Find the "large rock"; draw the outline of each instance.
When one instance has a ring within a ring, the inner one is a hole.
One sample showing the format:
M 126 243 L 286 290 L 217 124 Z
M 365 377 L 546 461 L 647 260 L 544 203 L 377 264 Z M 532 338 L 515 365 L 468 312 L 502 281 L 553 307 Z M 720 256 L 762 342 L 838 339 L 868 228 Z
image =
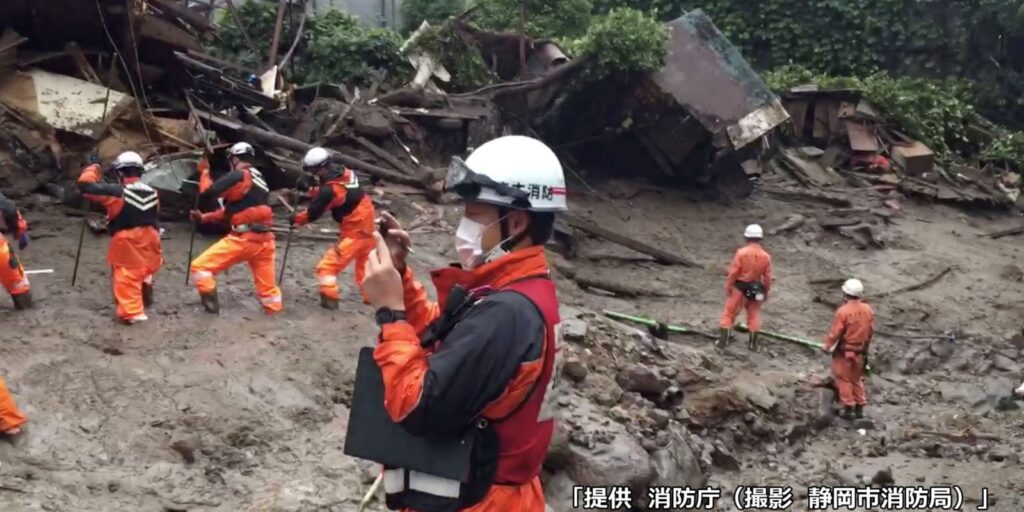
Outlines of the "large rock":
M 582 385 L 582 389 L 585 395 L 594 400 L 597 404 L 605 406 L 612 406 L 619 403 L 622 397 L 623 391 L 615 381 L 606 375 L 598 373 L 593 373 L 588 376 Z
M 759 384 L 743 379 L 734 381 L 734 385 L 737 389 L 738 393 L 746 399 L 751 404 L 765 411 L 769 411 L 777 405 L 777 400 L 769 389 L 762 384 Z
M 702 487 L 706 483 L 707 477 L 702 470 L 697 457 L 691 444 L 692 435 L 683 428 L 678 426 L 672 426 L 669 430 L 669 446 L 663 449 L 658 450 L 651 454 L 656 476 L 652 485 L 657 486 L 689 487 L 694 488 Z
M 618 373 L 616 380 L 623 390 L 638 392 L 645 395 L 650 395 L 659 396 L 672 385 L 672 381 L 662 376 L 654 369 L 641 364 L 633 364 Z
M 593 449 L 570 445 L 572 456 L 567 469 L 568 476 L 580 485 L 595 486 L 629 485 L 636 492 L 644 491 L 653 479 L 655 474 L 650 456 L 636 440 L 620 427 L 614 431 L 614 436 L 609 443 L 598 444 Z
M 573 319 L 564 319 L 561 324 L 562 334 L 563 338 L 567 341 L 579 343 L 585 341 L 588 331 L 588 326 L 586 322 L 578 319 Z

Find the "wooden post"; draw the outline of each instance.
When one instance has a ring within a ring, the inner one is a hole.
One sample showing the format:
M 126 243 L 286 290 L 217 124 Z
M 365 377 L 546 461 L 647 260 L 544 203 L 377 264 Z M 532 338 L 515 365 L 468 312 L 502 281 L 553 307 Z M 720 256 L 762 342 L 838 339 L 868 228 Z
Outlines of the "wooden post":
M 284 16 L 285 10 L 290 0 L 280 0 L 277 15 L 275 27 L 268 59 L 267 68 L 269 69 L 275 65 L 283 26 Z

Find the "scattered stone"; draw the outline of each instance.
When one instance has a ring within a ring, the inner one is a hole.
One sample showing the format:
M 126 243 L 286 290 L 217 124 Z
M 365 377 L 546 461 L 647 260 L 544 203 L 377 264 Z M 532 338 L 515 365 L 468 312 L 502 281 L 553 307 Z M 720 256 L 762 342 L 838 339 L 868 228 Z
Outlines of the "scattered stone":
M 769 411 L 775 407 L 778 401 L 767 387 L 747 380 L 736 380 L 733 384 L 736 388 L 739 395 L 755 406 L 765 411 Z
M 660 429 L 667 427 L 671 418 L 671 413 L 663 409 L 656 408 L 648 410 L 648 416 L 653 422 L 653 426 Z
M 1017 403 L 1014 397 L 1010 396 L 1000 397 L 997 401 L 994 407 L 996 411 L 1003 412 L 1017 410 L 1021 408 Z
M 621 403 L 625 405 L 644 406 L 644 400 L 642 396 L 638 393 L 634 392 L 623 392 L 621 399 Z
M 685 407 L 681 406 L 675 409 L 673 416 L 675 420 L 681 423 L 686 424 L 690 422 L 690 416 L 688 411 Z
M 992 363 L 995 368 L 1007 372 L 1017 372 L 1020 367 L 1017 363 L 1008 357 L 998 353 L 997 353 L 992 356 Z
M 654 477 L 654 472 L 648 452 L 631 436 L 619 427 L 612 440 L 608 445 L 596 450 L 574 446 L 569 447 L 572 453 L 567 470 L 567 475 L 580 485 L 589 486 L 607 486 L 611 482 L 628 485 L 638 490 L 650 484 Z
M 1000 276 L 1001 278 L 1007 281 L 1014 282 L 1019 282 L 1024 280 L 1024 270 L 1013 264 L 1008 264 L 1001 269 Z
M 711 456 L 713 465 L 722 469 L 735 471 L 740 469 L 740 465 L 738 460 L 726 446 L 720 441 L 715 440 L 714 447 Z
M 773 432 L 773 430 L 766 424 L 758 419 L 751 427 L 751 432 L 756 436 L 763 439 L 770 438 Z
M 875 430 L 875 425 L 874 421 L 870 418 L 865 418 L 854 419 L 852 423 L 852 428 L 859 430 Z
M 584 380 L 588 374 L 588 370 L 585 364 L 580 360 L 574 357 L 569 357 L 565 362 L 563 368 L 563 373 L 566 377 L 574 382 L 580 382 Z
M 629 413 L 624 407 L 620 406 L 616 406 L 609 409 L 608 416 L 614 420 L 620 423 L 627 423 L 631 420 Z
M 656 475 L 653 485 L 661 486 L 700 488 L 706 484 L 707 476 L 703 472 L 690 441 L 696 438 L 684 429 L 678 426 L 671 426 L 667 432 L 669 440 L 668 446 L 653 453 L 652 458 Z
M 893 477 L 891 468 L 886 468 L 877 472 L 870 482 L 873 485 L 881 486 L 894 485 L 895 481 Z
M 584 382 L 583 387 L 584 394 L 594 400 L 597 404 L 608 407 L 618 404 L 623 395 L 623 391 L 615 381 L 609 377 L 600 373 L 590 374 Z
M 573 342 L 583 342 L 586 338 L 588 331 L 588 324 L 582 320 L 576 319 L 566 319 L 562 321 L 562 335 L 565 340 Z
M 567 408 L 571 406 L 572 402 L 572 397 L 567 395 L 562 396 L 558 397 L 557 402 L 560 407 Z
M 112 481 L 108 483 L 107 488 L 109 492 L 113 493 L 117 492 L 120 488 L 120 484 L 118 482 Z
M 918 476 L 914 479 L 918 482 L 925 482 L 926 478 L 923 476 Z
M 682 403 L 684 399 L 684 391 L 678 387 L 673 385 L 666 389 L 657 401 L 660 406 L 667 409 L 670 409 Z
M 199 439 L 194 437 L 190 437 L 188 438 L 175 440 L 171 443 L 170 447 L 180 455 L 187 464 L 195 463 L 195 451 L 199 450 L 201 446 Z
M 1019 462 L 1019 455 L 1006 446 L 998 446 L 1000 447 L 995 447 L 989 452 L 988 457 L 989 461 L 1000 462 L 1006 461 L 1015 464 Z
M 954 344 L 946 340 L 938 340 L 940 341 L 935 341 L 930 344 L 929 349 L 932 354 L 941 360 L 946 360 L 954 353 L 955 349 Z
M 664 367 L 659 370 L 660 374 L 664 377 L 670 379 L 674 379 L 678 374 L 678 369 L 671 367 Z
M 652 395 L 659 396 L 667 389 L 671 386 L 671 381 L 658 375 L 654 369 L 640 364 L 632 364 L 617 375 L 616 380 L 623 390 L 638 392 L 645 395 Z
M 643 437 L 640 441 L 641 446 L 650 454 L 651 454 L 659 449 L 658 443 L 654 439 L 647 437 Z
M 944 382 L 938 384 L 938 390 L 944 400 L 958 403 L 966 407 L 971 407 L 982 404 L 986 401 L 986 392 L 975 385 L 964 383 L 960 383 Z

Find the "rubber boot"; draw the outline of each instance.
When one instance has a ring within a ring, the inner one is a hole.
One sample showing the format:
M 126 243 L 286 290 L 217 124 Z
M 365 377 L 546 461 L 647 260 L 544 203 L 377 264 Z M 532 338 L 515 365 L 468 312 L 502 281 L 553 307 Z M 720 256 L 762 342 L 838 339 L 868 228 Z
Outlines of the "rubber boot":
M 755 332 L 749 332 L 748 335 L 748 349 L 754 352 L 758 352 L 758 343 L 759 333 Z
M 716 348 L 723 348 L 729 343 L 730 339 L 731 330 L 726 328 L 719 328 L 719 338 L 716 340 L 715 345 Z
M 32 307 L 32 303 L 31 292 L 27 292 L 17 295 L 13 295 L 12 298 L 13 303 L 16 310 L 26 310 Z
M 205 293 L 206 294 L 201 293 L 200 296 L 202 304 L 204 308 L 208 313 L 215 314 L 219 314 L 219 303 L 217 293 L 216 291 Z
M 853 417 L 856 419 L 862 419 L 864 418 L 863 407 L 862 405 L 856 405 L 854 408 L 853 413 Z
M 154 302 L 154 290 L 152 284 L 143 283 L 142 288 L 142 294 L 144 307 L 151 307 Z
M 322 308 L 329 310 L 339 310 L 339 299 L 333 298 L 321 293 L 320 296 L 320 304 Z
M 842 411 L 839 413 L 839 417 L 845 420 L 854 420 L 854 407 L 850 406 L 844 406 Z

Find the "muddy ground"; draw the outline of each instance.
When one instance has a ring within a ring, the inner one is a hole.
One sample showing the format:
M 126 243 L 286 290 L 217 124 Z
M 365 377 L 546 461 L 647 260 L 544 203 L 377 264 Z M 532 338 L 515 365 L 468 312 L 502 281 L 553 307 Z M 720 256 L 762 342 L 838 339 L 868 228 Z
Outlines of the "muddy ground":
M 850 239 L 820 229 L 814 221 L 832 207 L 775 199 L 764 193 L 730 204 L 694 200 L 683 192 L 662 190 L 632 182 L 606 182 L 572 198 L 572 209 L 609 227 L 698 260 L 703 268 L 668 267 L 599 239 L 583 239 L 575 272 L 662 292 L 673 297 L 614 298 L 557 276 L 566 317 L 584 322 L 588 331 L 566 345 L 577 364 L 560 401 L 573 431 L 570 460 L 552 465 L 563 482 L 621 484 L 581 480 L 601 478 L 602 444 L 642 446 L 624 458 L 654 466 L 668 433 L 680 433 L 700 467 L 678 463 L 677 479 L 720 486 L 729 497 L 736 485 L 789 485 L 795 487 L 795 510 L 807 509 L 800 493 L 809 485 L 850 484 L 889 468 L 897 485 L 959 484 L 974 498 L 987 486 L 991 511 L 1024 510 L 1024 471 L 1020 464 L 1023 419 L 1010 395 L 1024 376 L 1024 287 L 1021 283 L 1022 247 L 1020 236 L 992 240 L 980 234 L 1013 223 L 1007 213 L 963 210 L 903 200 L 889 223 L 876 227 L 887 247 L 859 251 Z M 184 284 L 190 231 L 185 224 L 166 224 L 165 266 L 157 278 L 157 301 L 147 324 L 130 327 L 115 325 L 105 257 L 107 240 L 87 233 L 77 288 L 69 286 L 80 224 L 43 199 L 22 201 L 35 239 L 22 256 L 28 269 L 55 268 L 55 274 L 33 276 L 36 309 L 22 314 L 0 307 L 0 368 L 31 424 L 15 442 L 0 441 L 0 511 L 245 511 L 352 510 L 376 473 L 373 466 L 342 455 L 356 351 L 374 342 L 374 319 L 351 285 L 351 268 L 344 275 L 342 312 L 319 309 L 313 267 L 329 242 L 293 243 L 284 283 L 285 311 L 272 319 L 261 314 L 246 267 L 234 268 L 220 278 L 222 312 L 218 318 L 202 312 L 193 288 Z M 775 261 L 776 285 L 764 312 L 764 329 L 820 339 L 828 329 L 832 308 L 813 299 L 840 300 L 837 286 L 815 287 L 808 280 L 856 276 L 865 281 L 869 295 L 917 283 L 949 265 L 953 270 L 929 288 L 874 300 L 881 330 L 914 334 L 955 333 L 956 341 L 876 338 L 868 410 L 877 427 L 861 434 L 844 423 L 814 424 L 820 396 L 808 378 L 827 375 L 828 358 L 794 345 L 773 341 L 762 353 L 748 353 L 743 338 L 718 354 L 705 337 L 673 335 L 660 357 L 620 326 L 598 318 L 603 308 L 714 330 L 722 303 L 724 270 L 746 223 L 757 221 L 774 228 L 795 212 L 809 218 L 803 228 L 765 241 Z M 442 223 L 416 232 L 413 265 L 421 274 L 453 257 L 451 228 Z M 628 374 L 650 370 L 683 396 L 666 402 L 632 392 Z M 407 222 L 417 214 L 407 203 L 421 197 L 395 199 L 394 210 Z M 570 495 L 549 489 L 551 509 L 570 510 Z M 994 440 L 943 438 L 920 431 L 985 434 Z M 863 193 L 850 193 L 856 206 L 879 208 L 881 200 Z M 666 481 L 662 469 L 645 471 L 631 482 Z M 632 438 L 578 434 L 594 430 L 627 431 Z M 200 236 L 196 253 L 214 241 Z M 591 475 L 579 469 L 592 456 Z M 449 225 L 458 212 L 446 208 Z

